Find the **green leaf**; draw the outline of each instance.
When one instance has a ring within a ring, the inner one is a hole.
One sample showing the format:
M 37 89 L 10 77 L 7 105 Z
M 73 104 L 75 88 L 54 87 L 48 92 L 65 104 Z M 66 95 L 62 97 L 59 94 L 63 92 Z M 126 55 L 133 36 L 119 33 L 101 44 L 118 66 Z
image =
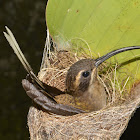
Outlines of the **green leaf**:
M 49 29 L 51 35 L 53 39 L 57 44 L 59 48 L 66 48 L 70 47 L 72 49 L 79 49 L 84 48 L 88 54 L 89 52 L 90 54 L 89 47 L 94 57 L 102 56 L 111 51 L 115 49 L 121 48 L 123 47 L 140 45 L 140 0 L 81 0 L 49 0 L 46 11 L 46 15 L 47 25 Z M 139 67 L 140 61 L 139 62 L 140 56 L 140 50 L 132 50 L 132 51 L 121 53 L 110 59 L 108 61 L 112 63 L 116 62 L 122 64 L 118 71 L 118 76 L 121 77 L 121 80 L 127 79 L 126 75 L 130 75 L 131 77 L 129 81 L 129 87 L 135 82 L 140 80 L 140 71 Z

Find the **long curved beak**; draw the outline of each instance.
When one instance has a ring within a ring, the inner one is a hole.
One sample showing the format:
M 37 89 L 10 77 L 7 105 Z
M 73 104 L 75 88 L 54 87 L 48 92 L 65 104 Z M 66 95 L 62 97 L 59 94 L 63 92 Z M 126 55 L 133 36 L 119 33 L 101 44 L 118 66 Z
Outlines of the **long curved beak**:
M 120 53 L 127 51 L 136 49 L 140 49 L 140 46 L 129 46 L 131 47 L 126 47 L 115 50 L 112 51 L 103 56 L 96 59 L 95 60 L 95 66 L 97 67 L 103 62 L 113 56 Z

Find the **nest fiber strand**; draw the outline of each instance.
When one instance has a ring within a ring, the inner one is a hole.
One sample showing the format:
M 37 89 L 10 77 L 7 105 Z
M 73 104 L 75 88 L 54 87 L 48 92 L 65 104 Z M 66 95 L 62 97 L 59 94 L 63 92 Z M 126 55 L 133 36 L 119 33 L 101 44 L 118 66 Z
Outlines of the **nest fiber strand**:
M 94 140 L 92 139 L 99 140 L 118 140 L 126 128 L 131 117 L 134 113 L 137 108 L 140 104 L 140 84 L 138 84 L 133 90 L 131 95 L 134 95 L 123 102 L 112 105 L 108 106 L 100 111 L 96 111 L 88 113 L 79 114 L 72 116 L 63 116 L 52 114 L 50 114 L 41 110 L 39 110 L 34 107 L 30 107 L 30 109 L 28 115 L 28 123 L 30 135 L 30 139 L 33 140 Z M 56 57 L 52 58 L 53 62 L 51 62 L 51 68 L 53 69 L 48 68 L 44 70 L 39 73 L 40 80 L 44 81 L 46 83 L 56 87 L 62 90 L 65 88 L 64 83 L 67 70 L 71 64 L 75 62 L 77 59 L 73 54 L 73 57 L 70 53 L 66 52 L 65 55 L 61 52 L 61 57 L 56 55 Z M 48 76 L 49 74 L 51 75 L 50 71 L 55 73 L 52 74 L 57 76 L 55 77 L 57 78 L 52 78 L 52 76 Z M 65 64 L 61 62 L 63 61 L 67 64 L 66 68 L 63 64 Z M 50 77 L 51 79 L 47 78 Z M 54 71 L 51 70 L 54 69 Z M 59 84 L 61 83 L 62 85 Z

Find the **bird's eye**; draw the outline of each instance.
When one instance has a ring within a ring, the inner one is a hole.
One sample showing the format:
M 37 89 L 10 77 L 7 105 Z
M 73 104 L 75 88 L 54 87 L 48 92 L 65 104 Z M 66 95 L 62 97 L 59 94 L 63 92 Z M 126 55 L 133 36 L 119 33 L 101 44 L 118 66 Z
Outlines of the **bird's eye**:
M 83 78 L 84 77 L 88 77 L 90 74 L 90 72 L 88 71 L 86 71 L 82 73 Z

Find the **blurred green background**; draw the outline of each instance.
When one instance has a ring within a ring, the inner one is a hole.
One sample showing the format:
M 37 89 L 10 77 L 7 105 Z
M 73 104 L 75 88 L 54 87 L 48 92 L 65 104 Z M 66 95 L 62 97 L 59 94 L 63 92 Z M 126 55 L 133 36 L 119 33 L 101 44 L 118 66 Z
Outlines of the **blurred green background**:
M 29 98 L 26 94 L 21 85 L 21 80 L 26 77 L 26 73 L 22 66 L 10 47 L 8 43 L 4 37 L 2 32 L 5 31 L 4 25 L 7 25 L 11 29 L 15 36 L 19 44 L 27 59 L 33 68 L 36 73 L 39 71 L 42 55 L 44 45 L 46 36 L 45 10 L 46 6 L 47 0 L 9 0 L 3 1 L 5 0 L 0 0 L 0 90 L 1 88 L 0 97 L 0 140 L 28 140 L 29 136 L 27 124 L 27 118 L 28 110 L 31 104 L 31 100 Z M 136 139 L 140 138 L 139 128 L 140 122 L 140 108 L 130 122 L 128 128 L 123 135 L 121 139 L 124 140 L 132 139 Z

